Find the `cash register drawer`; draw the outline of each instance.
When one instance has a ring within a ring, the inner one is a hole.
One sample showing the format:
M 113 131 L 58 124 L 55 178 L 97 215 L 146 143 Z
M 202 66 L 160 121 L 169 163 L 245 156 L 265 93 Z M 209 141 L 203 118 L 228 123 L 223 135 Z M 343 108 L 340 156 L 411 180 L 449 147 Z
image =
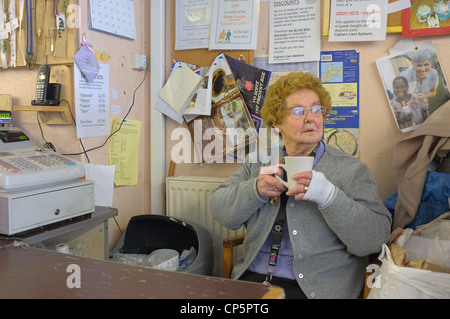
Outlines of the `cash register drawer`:
M 0 233 L 9 235 L 75 217 L 95 211 L 94 190 L 93 181 L 79 181 L 30 191 L 11 193 L 4 193 L 0 194 Z

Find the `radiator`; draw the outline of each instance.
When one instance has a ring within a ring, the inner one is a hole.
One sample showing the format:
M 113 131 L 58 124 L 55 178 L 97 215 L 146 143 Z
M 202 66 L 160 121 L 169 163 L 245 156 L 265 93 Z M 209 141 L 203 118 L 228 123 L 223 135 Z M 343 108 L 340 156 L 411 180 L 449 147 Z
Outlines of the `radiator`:
M 223 251 L 223 239 L 230 237 L 235 236 L 244 232 L 243 228 L 236 231 L 230 230 L 226 228 L 216 221 L 215 221 L 210 213 L 210 198 L 212 193 L 219 184 L 226 180 L 226 178 L 216 177 L 181 176 L 169 177 L 166 180 L 166 201 L 167 215 L 173 217 L 190 221 L 206 228 L 210 233 L 213 243 L 214 259 L 213 276 L 220 277 L 222 273 Z M 237 247 L 234 256 L 235 260 L 242 256 L 242 247 Z

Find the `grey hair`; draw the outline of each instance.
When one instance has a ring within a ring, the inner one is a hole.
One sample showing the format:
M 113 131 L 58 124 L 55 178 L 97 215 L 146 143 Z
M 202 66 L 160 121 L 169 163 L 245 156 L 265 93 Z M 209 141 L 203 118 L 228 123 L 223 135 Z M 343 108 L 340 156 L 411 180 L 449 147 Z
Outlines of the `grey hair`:
M 427 61 L 427 60 L 433 63 L 434 59 L 434 57 L 430 50 L 428 49 L 419 49 L 421 50 L 417 50 L 414 54 L 414 56 L 412 60 L 413 64 L 423 61 Z

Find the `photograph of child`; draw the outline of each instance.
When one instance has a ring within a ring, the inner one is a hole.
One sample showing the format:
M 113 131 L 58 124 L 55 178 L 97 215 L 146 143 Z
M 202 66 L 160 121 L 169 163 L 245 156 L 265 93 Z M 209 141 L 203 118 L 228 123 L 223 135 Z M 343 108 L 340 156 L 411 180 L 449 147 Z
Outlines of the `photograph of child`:
M 428 116 L 427 108 L 425 103 L 421 101 L 417 94 L 408 93 L 409 87 L 407 79 L 402 76 L 397 76 L 393 81 L 393 98 L 391 101 L 391 106 L 398 125 L 401 129 L 405 129 L 416 126 L 422 123 Z
M 393 116 L 399 129 L 403 132 L 414 130 L 422 123 L 438 108 L 450 99 L 449 88 L 436 51 L 429 41 L 418 46 L 413 50 L 399 54 L 381 58 L 376 61 L 379 72 L 386 92 Z

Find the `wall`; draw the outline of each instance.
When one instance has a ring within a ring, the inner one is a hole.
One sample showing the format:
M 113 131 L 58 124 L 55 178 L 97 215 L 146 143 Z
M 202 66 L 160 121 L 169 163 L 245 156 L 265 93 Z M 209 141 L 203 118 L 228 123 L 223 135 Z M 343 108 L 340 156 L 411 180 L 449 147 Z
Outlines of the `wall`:
M 337 43 L 329 42 L 327 37 L 321 37 L 321 47 L 323 51 L 342 50 L 357 50 L 360 54 L 360 159 L 367 164 L 378 184 L 380 197 L 384 200 L 396 190 L 392 176 L 391 167 L 394 149 L 397 142 L 406 137 L 409 133 L 402 133 L 395 124 L 375 62 L 376 59 L 389 55 L 388 50 L 402 38 L 401 34 L 388 34 L 386 40 L 381 42 L 357 42 Z M 176 166 L 175 175 L 222 176 L 230 176 L 241 164 L 213 164 L 206 166 L 182 163 Z M 258 44 L 255 57 L 268 55 L 269 45 L 269 23 L 269 2 L 261 2 Z M 444 72 L 450 77 L 450 60 L 444 58 L 446 53 L 450 50 L 449 36 L 430 36 L 422 38 L 415 38 L 416 43 L 427 41 L 432 41 L 439 55 Z M 170 119 L 166 119 L 166 160 L 168 168 L 171 157 L 171 148 L 180 141 L 171 141 L 171 132 L 180 125 Z M 166 31 L 167 51 L 171 52 L 173 45 L 172 32 L 173 10 L 172 1 L 167 2 Z M 170 66 L 171 57 L 168 53 L 166 66 Z
M 107 52 L 112 58 L 107 62 L 110 66 L 110 90 L 117 89 L 119 97 L 117 101 L 110 96 L 111 105 L 121 105 L 121 115 L 111 115 L 111 125 L 116 118 L 124 116 L 132 103 L 134 90 L 143 79 L 145 72 L 131 69 L 131 52 L 141 52 L 150 55 L 150 20 L 150 1 L 142 0 L 135 0 L 137 39 L 133 40 L 118 37 L 105 33 L 89 29 L 88 12 L 88 1 L 79 1 L 81 10 L 81 26 L 79 33 L 85 32 L 88 40 L 93 45 L 93 49 L 102 52 Z M 150 77 L 147 73 L 147 78 L 141 89 L 137 92 L 135 104 L 129 116 L 133 120 L 141 120 L 143 124 L 140 143 L 139 166 L 139 181 L 137 186 L 127 186 L 115 187 L 113 206 L 119 210 L 119 215 L 115 218 L 123 231 L 132 215 L 150 213 L 150 89 Z M 28 105 L 34 96 L 37 73 L 37 69 L 30 71 L 23 68 L 0 70 L 0 93 L 12 95 L 14 105 Z M 76 128 L 72 125 L 60 125 L 50 126 L 42 125 L 46 140 L 53 142 L 59 153 L 74 153 L 82 151 L 81 147 L 76 135 Z M 23 130 L 39 145 L 44 144 L 37 124 L 35 112 L 13 112 L 15 126 Z M 88 153 L 90 163 L 98 165 L 108 165 L 108 144 L 103 148 Z M 115 221 L 109 220 L 110 247 L 114 246 L 121 235 Z M 86 149 L 102 145 L 106 137 L 82 139 Z M 85 155 L 72 158 L 83 162 L 87 162 Z

